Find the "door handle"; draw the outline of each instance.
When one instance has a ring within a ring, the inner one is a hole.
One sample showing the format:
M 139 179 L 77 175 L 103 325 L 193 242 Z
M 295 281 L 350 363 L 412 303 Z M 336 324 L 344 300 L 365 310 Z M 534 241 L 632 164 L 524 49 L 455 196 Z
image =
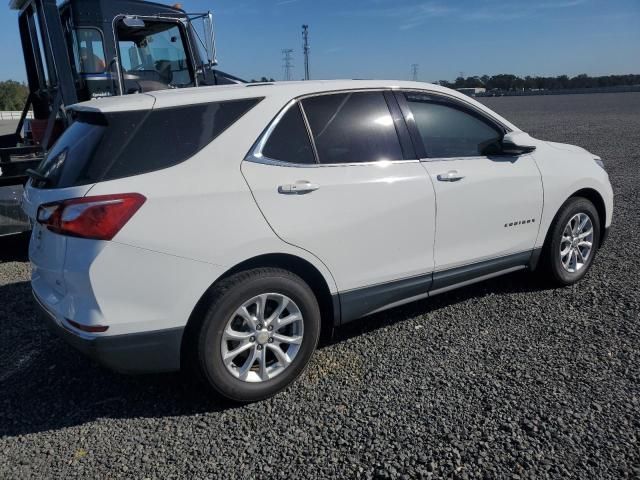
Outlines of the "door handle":
M 297 183 L 280 185 L 278 188 L 278 193 L 285 194 L 302 194 L 309 193 L 315 191 L 319 189 L 319 185 L 306 181 L 297 181 Z
M 460 173 L 456 170 L 451 170 L 445 173 L 437 175 L 437 179 L 440 181 L 451 182 L 455 182 L 463 179 L 464 177 L 465 176 L 458 174 Z

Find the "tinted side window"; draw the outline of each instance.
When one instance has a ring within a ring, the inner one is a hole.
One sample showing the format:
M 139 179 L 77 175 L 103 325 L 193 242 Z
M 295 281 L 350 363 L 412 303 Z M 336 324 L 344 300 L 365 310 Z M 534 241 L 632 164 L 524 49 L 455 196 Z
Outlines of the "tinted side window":
M 403 158 L 395 126 L 382 92 L 357 92 L 353 93 L 330 94 L 308 98 L 301 101 L 310 125 L 316 146 L 320 163 L 345 163 L 368 162 L 383 160 L 398 160 Z
M 177 164 L 196 154 L 259 102 L 259 98 L 245 100 L 231 101 L 192 105 L 181 107 L 152 110 L 142 126 L 137 130 L 136 135 L 126 146 L 115 162 L 111 165 L 105 175 L 104 180 L 134 175 L 169 167 Z
M 315 164 L 316 162 L 312 147 L 304 120 L 301 113 L 298 103 L 289 108 L 280 120 L 271 134 L 262 152 L 266 157 L 273 159 L 292 163 L 309 164 Z
M 77 119 L 60 138 L 38 168 L 39 172 L 48 178 L 49 182 L 39 182 L 38 186 L 48 188 L 62 188 L 137 175 L 173 166 L 188 159 L 210 143 L 260 101 L 260 98 L 219 102 L 145 111 L 133 111 L 102 114 L 98 113 L 88 114 L 80 111 Z
M 478 156 L 486 154 L 484 150 L 501 138 L 501 132 L 481 119 L 453 106 L 428 100 L 422 100 L 420 96 L 407 95 L 407 100 L 424 144 L 428 157 L 435 158 Z

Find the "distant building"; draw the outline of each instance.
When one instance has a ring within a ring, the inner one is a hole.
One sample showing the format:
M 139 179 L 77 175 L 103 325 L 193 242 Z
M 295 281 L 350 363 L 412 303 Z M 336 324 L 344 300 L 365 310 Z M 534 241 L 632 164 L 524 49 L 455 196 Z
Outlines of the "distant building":
M 457 88 L 456 90 L 462 93 L 472 97 L 478 94 L 482 94 L 486 92 L 486 88 L 482 87 L 476 87 L 468 88 L 464 87 L 466 88 Z

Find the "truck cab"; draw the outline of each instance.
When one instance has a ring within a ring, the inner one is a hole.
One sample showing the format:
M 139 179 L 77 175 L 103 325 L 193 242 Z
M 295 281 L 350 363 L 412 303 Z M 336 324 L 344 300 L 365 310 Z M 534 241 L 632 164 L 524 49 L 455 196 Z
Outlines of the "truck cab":
M 57 0 L 10 0 L 10 8 L 17 10 L 20 35 L 24 55 L 29 95 L 15 133 L 0 136 L 0 189 L 6 188 L 3 214 L 0 218 L 0 232 L 12 233 L 29 229 L 29 225 L 20 210 L 19 197 L 29 169 L 35 169 L 51 146 L 71 122 L 66 113 L 66 106 L 97 98 L 142 93 L 156 90 L 236 83 L 242 83 L 241 79 L 215 69 L 216 61 L 213 19 L 212 13 L 187 13 L 178 6 L 137 0 L 68 0 L 58 5 Z M 26 120 L 28 110 L 33 110 L 33 119 Z M 2 228 L 10 223 L 3 218 L 11 219 L 11 227 Z

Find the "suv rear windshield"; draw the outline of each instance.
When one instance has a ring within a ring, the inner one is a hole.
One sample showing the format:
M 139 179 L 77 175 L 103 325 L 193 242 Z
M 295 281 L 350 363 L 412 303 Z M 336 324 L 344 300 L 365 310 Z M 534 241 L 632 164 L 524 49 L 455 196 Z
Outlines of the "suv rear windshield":
M 75 120 L 50 151 L 38 168 L 38 179 L 33 179 L 33 186 L 40 188 L 63 188 L 88 184 L 146 173 L 170 167 L 187 160 L 207 145 L 263 99 L 261 98 L 246 99 L 150 110 L 109 113 L 77 112 Z

